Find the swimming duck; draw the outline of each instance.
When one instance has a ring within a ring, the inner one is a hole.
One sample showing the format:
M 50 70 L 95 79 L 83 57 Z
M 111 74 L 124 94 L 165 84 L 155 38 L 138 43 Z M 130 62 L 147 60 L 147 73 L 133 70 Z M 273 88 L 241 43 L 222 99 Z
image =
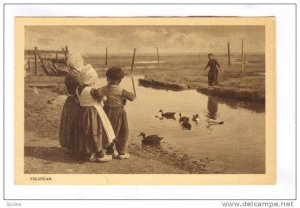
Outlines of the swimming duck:
M 198 114 L 197 114 L 193 115 L 193 116 L 192 120 L 197 123 L 200 122 L 200 118 Z
M 142 143 L 145 144 L 159 144 L 160 142 L 164 137 L 160 137 L 157 135 L 150 135 L 146 136 L 144 132 L 141 132 L 140 135 L 137 136 L 142 136 Z
M 158 111 L 160 112 L 162 117 L 175 119 L 175 116 L 176 112 L 165 112 L 164 114 L 163 110 Z
M 181 123 L 186 121 L 189 122 L 189 118 L 185 116 L 182 116 L 180 112 L 179 114 L 180 118 L 179 119 L 180 124 Z
M 184 131 L 185 130 L 191 130 L 192 127 L 190 123 L 188 122 L 190 121 L 183 121 L 181 124 L 181 125 Z

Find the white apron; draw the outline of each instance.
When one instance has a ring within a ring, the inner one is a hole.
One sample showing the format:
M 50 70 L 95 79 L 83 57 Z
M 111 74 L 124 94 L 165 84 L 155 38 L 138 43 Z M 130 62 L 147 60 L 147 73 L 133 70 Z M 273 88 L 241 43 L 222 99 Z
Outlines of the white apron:
M 92 87 L 85 87 L 81 93 L 81 95 L 79 95 L 78 88 L 76 90 L 76 94 L 77 94 L 80 105 L 80 106 L 84 107 L 88 107 L 92 106 L 95 107 L 101 120 L 103 127 L 108 139 L 108 144 L 111 144 L 112 142 L 115 138 L 115 134 L 110 122 L 103 109 L 103 102 L 100 103 L 91 96 L 93 95 L 90 94 Z

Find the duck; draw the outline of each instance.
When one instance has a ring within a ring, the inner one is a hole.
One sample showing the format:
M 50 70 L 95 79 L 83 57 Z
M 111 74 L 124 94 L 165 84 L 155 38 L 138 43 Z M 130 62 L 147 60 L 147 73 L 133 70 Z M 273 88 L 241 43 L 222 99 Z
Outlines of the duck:
M 164 114 L 163 110 L 158 111 L 160 112 L 162 117 L 175 119 L 175 116 L 176 112 L 165 112 Z
M 147 135 L 143 132 L 142 132 L 137 136 L 142 136 L 142 143 L 145 144 L 159 144 L 160 142 L 164 137 L 160 137 L 159 135 L 151 135 L 145 136 Z
M 179 113 L 180 118 L 179 119 L 180 124 L 181 123 L 187 121 L 188 123 L 189 119 L 189 118 L 185 116 L 184 115 L 183 117 L 181 113 Z
M 200 118 L 198 114 L 194 114 L 196 115 L 193 115 L 192 121 L 196 122 L 196 123 L 200 122 Z
M 190 123 L 188 122 L 190 121 L 183 121 L 181 124 L 181 125 L 184 131 L 185 130 L 191 130 L 192 127 Z

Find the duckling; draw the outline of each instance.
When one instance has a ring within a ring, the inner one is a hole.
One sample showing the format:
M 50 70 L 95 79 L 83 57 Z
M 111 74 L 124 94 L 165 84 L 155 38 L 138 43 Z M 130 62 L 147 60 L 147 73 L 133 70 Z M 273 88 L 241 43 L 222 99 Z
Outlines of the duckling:
M 190 121 L 183 121 L 181 124 L 181 125 L 184 131 L 185 130 L 191 130 L 192 127 L 190 123 L 188 122 Z
M 142 143 L 145 144 L 159 144 L 160 142 L 164 137 L 160 137 L 157 135 L 150 135 L 146 136 L 144 132 L 141 132 L 140 135 L 137 136 L 142 136 Z
M 186 121 L 189 122 L 189 118 L 185 116 L 181 116 L 183 115 L 180 113 L 179 114 L 180 118 L 179 119 L 180 124 L 181 123 Z
M 200 118 L 198 114 L 197 114 L 193 115 L 193 116 L 192 120 L 197 123 L 200 122 Z
M 168 119 L 175 119 L 175 116 L 176 112 L 165 112 L 164 114 L 163 110 L 158 111 L 160 112 L 162 117 L 164 117 Z

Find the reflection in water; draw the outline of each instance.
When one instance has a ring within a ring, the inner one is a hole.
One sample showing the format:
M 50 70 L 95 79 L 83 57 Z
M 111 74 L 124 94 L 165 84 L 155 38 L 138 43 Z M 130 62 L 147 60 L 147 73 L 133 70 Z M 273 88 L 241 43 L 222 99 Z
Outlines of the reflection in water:
M 218 104 L 225 104 L 231 108 L 234 109 L 240 109 L 240 108 L 244 109 L 248 109 L 254 112 L 259 113 L 265 112 L 265 105 L 263 103 L 247 102 L 240 101 L 233 99 L 223 98 L 217 97 L 213 97 L 214 101 L 215 99 L 217 103 L 218 101 Z M 209 97 L 211 97 L 210 95 Z
M 210 128 L 210 126 L 215 125 L 220 125 L 224 124 L 224 121 L 216 119 L 219 117 L 218 112 L 218 103 L 219 103 L 217 98 L 210 96 L 208 96 L 208 100 L 207 107 L 208 112 L 207 116 L 208 118 L 207 122 L 208 122 L 207 128 Z
M 175 116 L 169 117 L 164 116 L 160 115 L 155 115 L 154 117 L 159 119 L 160 120 L 176 120 Z
M 208 100 L 207 107 L 208 112 L 207 117 L 210 119 L 216 120 L 218 109 L 218 102 L 216 98 L 211 96 L 208 96 Z

